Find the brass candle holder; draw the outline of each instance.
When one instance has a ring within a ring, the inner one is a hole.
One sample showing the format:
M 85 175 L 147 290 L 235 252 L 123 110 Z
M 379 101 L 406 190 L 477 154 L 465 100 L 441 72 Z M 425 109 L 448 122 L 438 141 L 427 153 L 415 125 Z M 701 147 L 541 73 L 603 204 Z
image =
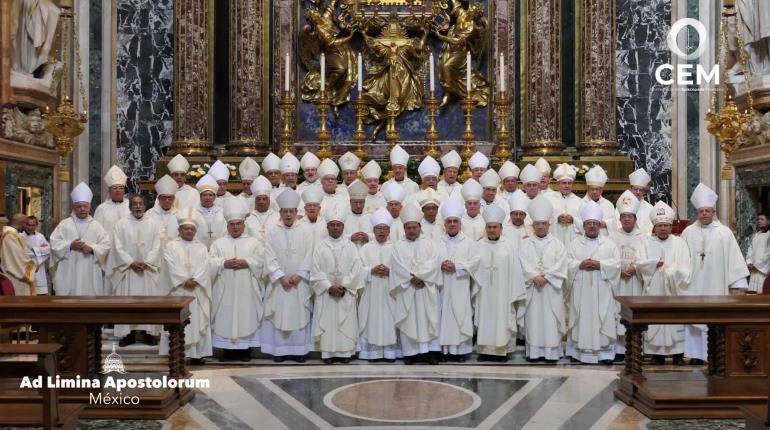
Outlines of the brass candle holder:
M 357 128 L 353 136 L 356 142 L 356 148 L 353 152 L 362 162 L 367 160 L 368 155 L 364 147 L 364 143 L 366 138 L 366 134 L 363 127 L 365 110 L 366 110 L 367 104 L 359 92 L 358 96 L 352 103 L 356 111 Z
M 463 100 L 462 104 L 465 114 L 465 119 L 466 127 L 462 136 L 465 144 L 460 154 L 463 161 L 461 173 L 459 176 L 459 180 L 463 182 L 472 177 L 472 173 L 468 163 L 474 152 L 473 149 L 473 144 L 474 134 L 472 128 L 472 114 L 475 107 L 475 103 L 471 96 L 470 92 L 467 97 Z
M 328 142 L 330 138 L 330 134 L 326 126 L 327 114 L 330 105 L 330 101 L 327 97 L 325 89 L 321 89 L 319 97 L 315 102 L 318 107 L 319 112 L 320 124 L 317 134 L 317 139 L 319 143 L 319 149 L 315 152 L 319 159 L 323 160 L 332 156 L 331 152 L 328 146 Z
M 436 97 L 435 91 L 430 91 L 430 97 L 425 101 L 429 114 L 429 127 L 426 133 L 426 139 L 429 143 L 424 152 L 424 156 L 430 156 L 435 159 L 440 159 L 441 153 L 437 146 L 437 142 L 439 135 L 435 122 L 437 114 L 437 111 L 440 105 L 440 101 Z
M 400 136 L 398 131 L 396 127 L 396 119 L 398 115 L 398 110 L 395 108 L 388 107 L 387 110 L 386 140 L 389 144 L 389 149 L 392 149 L 396 142 L 400 141 Z
M 508 119 L 508 114 L 510 106 L 505 92 L 501 92 L 495 103 L 498 114 L 498 128 L 496 134 L 497 134 L 498 146 L 494 155 L 497 159 L 498 165 L 502 165 L 505 161 L 509 160 L 511 156 L 511 152 L 508 148 L 509 136 L 509 132 L 507 127 Z
M 290 91 L 283 91 L 282 96 L 278 103 L 279 107 L 282 112 L 282 118 L 283 126 L 279 137 L 281 145 L 281 148 L 279 154 L 281 157 L 288 153 L 292 153 L 292 139 L 293 135 L 291 125 L 293 117 L 293 113 L 297 103 L 292 99 Z

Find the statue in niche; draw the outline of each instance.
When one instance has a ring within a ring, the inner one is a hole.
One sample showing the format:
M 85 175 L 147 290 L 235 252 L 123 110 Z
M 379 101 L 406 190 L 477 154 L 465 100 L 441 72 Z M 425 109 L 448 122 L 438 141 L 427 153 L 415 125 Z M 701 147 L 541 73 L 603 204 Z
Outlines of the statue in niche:
M 748 57 L 749 73 L 754 76 L 770 75 L 770 0 L 736 0 L 737 15 L 740 20 L 740 32 Z M 731 49 L 735 50 L 737 46 L 735 25 L 731 25 L 730 38 Z
M 39 109 L 32 109 L 26 114 L 17 107 L 11 108 L 7 108 L 3 109 L 2 122 L 4 136 L 8 139 L 28 144 L 50 148 L 54 148 L 53 136 L 46 130 L 45 123 Z
M 451 9 L 451 15 L 454 21 L 445 34 L 434 29 L 435 36 L 443 43 L 440 51 L 438 65 L 438 73 L 439 81 L 444 90 L 441 106 L 445 105 L 453 98 L 460 100 L 467 98 L 467 53 L 470 52 L 473 57 L 478 59 L 484 51 L 484 44 L 488 37 L 486 33 L 488 29 L 487 21 L 483 16 L 483 6 L 479 3 L 470 3 L 466 0 L 454 0 Z M 476 68 L 471 71 L 471 96 L 477 106 L 482 107 L 487 106 L 490 96 L 490 87 L 488 82 Z
M 426 43 L 429 32 L 427 28 L 421 28 L 409 18 L 400 18 L 394 12 L 389 17 L 377 36 L 373 37 L 369 33 L 378 30 L 370 27 L 363 30 L 363 35 L 366 48 L 372 53 L 372 63 L 367 72 L 367 77 L 363 84 L 364 90 L 363 98 L 368 102 L 364 121 L 377 124 L 373 132 L 373 138 L 377 135 L 387 119 L 388 112 L 395 112 L 396 117 L 405 111 L 417 110 L 422 107 L 424 92 L 424 85 L 419 71 L 426 61 L 428 54 Z M 421 37 L 410 37 L 403 22 L 423 32 Z M 369 25 L 376 27 L 376 21 L 372 20 Z
M 305 16 L 308 23 L 302 30 L 299 36 L 299 55 L 304 67 L 309 71 L 304 78 L 301 91 L 301 97 L 304 102 L 314 102 L 320 97 L 320 54 L 324 52 L 326 65 L 325 76 L 326 94 L 336 115 L 339 116 L 339 107 L 350 101 L 350 93 L 357 81 L 357 59 L 350 46 L 350 39 L 355 35 L 355 28 L 350 28 L 345 35 L 335 14 L 337 0 L 333 0 L 324 7 L 323 2 L 317 7 L 308 7 L 305 11 Z
M 60 8 L 50 0 L 19 0 L 11 2 L 11 41 L 13 48 L 11 79 L 11 86 L 15 88 L 32 89 L 55 96 L 58 90 L 58 81 L 61 75 L 61 63 L 52 58 L 55 50 L 51 50 L 57 35 L 57 30 L 60 14 Z

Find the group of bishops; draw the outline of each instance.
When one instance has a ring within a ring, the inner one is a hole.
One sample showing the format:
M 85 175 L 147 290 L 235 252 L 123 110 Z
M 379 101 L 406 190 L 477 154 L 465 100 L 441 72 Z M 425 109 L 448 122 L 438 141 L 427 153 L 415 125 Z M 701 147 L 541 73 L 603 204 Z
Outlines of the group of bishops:
M 126 175 L 114 165 L 105 177 L 110 197 L 90 216 L 92 192 L 84 182 L 71 192 L 72 214 L 58 225 L 51 237 L 54 290 L 58 295 L 181 295 L 194 297 L 191 322 L 185 329 L 186 355 L 196 360 L 212 355 L 212 347 L 223 348 L 226 359 L 249 359 L 253 347 L 281 362 L 287 358 L 302 362 L 310 351 L 320 351 L 325 362 L 347 362 L 354 356 L 368 360 L 434 361 L 441 359 L 463 361 L 474 350 L 482 360 L 504 361 L 523 340 L 527 361 L 555 361 L 566 356 L 583 363 L 613 363 L 624 356 L 624 329 L 619 321 L 616 295 L 724 295 L 748 288 L 749 270 L 731 230 L 715 219 L 717 194 L 701 183 L 690 197 L 699 217 L 680 237 L 671 234 L 676 213 L 663 200 L 653 205 L 644 200 L 651 178 L 642 168 L 629 175 L 631 187 L 613 204 L 601 196 L 608 176 L 600 165 L 586 171 L 587 194 L 581 198 L 571 192 L 578 168 L 564 163 L 552 169 L 544 158 L 520 168 L 508 160 L 495 172 L 480 151 L 468 160 L 473 178 L 458 183 L 461 159 L 454 150 L 436 160 L 428 156 L 419 165 L 420 184 L 405 176 L 409 154 L 397 144 L 390 153 L 391 178 L 380 185 L 381 168 L 374 160 L 364 164 L 352 153 L 321 161 L 309 151 L 302 156 L 268 154 L 260 164 L 246 157 L 238 168 L 243 189 L 237 196 L 226 190 L 232 170 L 217 160 L 193 188 L 186 184 L 190 164 L 179 154 L 167 163 L 169 174 L 155 182 L 157 201 L 148 211 L 141 195 L 124 198 Z M 652 325 L 646 333 L 644 350 L 661 364 L 669 354 L 678 365 L 686 354 L 695 365 L 706 359 L 706 326 Z M 164 335 L 159 326 L 115 326 L 123 346 L 136 341 L 138 333 L 153 342 Z M 161 339 L 161 353 L 167 353 L 167 343 Z M 300 168 L 305 182 L 297 183 Z

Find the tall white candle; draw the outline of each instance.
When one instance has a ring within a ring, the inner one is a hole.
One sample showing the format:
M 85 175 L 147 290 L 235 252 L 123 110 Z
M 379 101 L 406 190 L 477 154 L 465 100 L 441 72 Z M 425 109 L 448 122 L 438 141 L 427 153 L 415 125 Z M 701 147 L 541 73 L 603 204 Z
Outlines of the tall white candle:
M 467 52 L 466 61 L 466 92 L 467 92 L 469 97 L 470 97 L 471 87 L 471 55 L 470 51 Z
M 287 52 L 285 55 L 284 79 L 284 91 L 288 92 L 289 90 L 290 92 L 290 54 Z
M 505 93 L 506 89 L 505 74 L 505 58 L 503 53 L 501 51 L 500 56 L 499 66 L 500 70 L 500 91 L 501 93 Z
M 320 59 L 320 86 L 322 91 L 325 90 L 325 54 L 321 52 Z
M 431 92 L 435 92 L 435 87 L 434 56 L 432 52 L 431 51 L 429 58 L 429 74 L 430 90 Z
M 361 53 L 358 53 L 357 59 L 358 65 L 358 91 L 359 95 L 362 91 L 363 81 L 363 68 L 362 57 Z

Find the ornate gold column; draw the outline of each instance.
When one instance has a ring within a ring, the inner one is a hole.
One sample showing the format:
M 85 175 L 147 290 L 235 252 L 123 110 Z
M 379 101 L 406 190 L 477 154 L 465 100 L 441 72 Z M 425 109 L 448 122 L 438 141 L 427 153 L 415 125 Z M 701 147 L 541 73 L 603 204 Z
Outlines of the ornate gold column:
M 577 94 L 578 149 L 581 155 L 595 156 L 600 155 L 619 155 L 616 132 L 615 69 L 616 17 L 614 0 L 584 0 L 576 12 L 578 17 L 576 33 L 578 38 L 578 55 L 576 59 L 580 83 Z
M 265 52 L 262 48 L 268 46 L 264 31 L 263 6 L 262 0 L 231 0 L 230 5 L 229 28 L 230 26 L 229 38 L 230 66 L 229 71 L 230 91 L 229 138 L 226 148 L 229 155 L 252 155 L 269 152 L 269 147 L 264 147 L 264 135 L 263 130 L 266 108 L 265 100 L 269 100 L 264 84 L 265 80 L 264 65 Z
M 550 0 L 526 0 L 526 39 L 523 43 L 526 61 L 523 86 L 526 93 L 526 138 L 523 144 L 524 155 L 547 155 L 560 153 L 563 148 L 561 129 L 561 15 L 561 2 Z
M 212 6 L 211 0 L 176 0 L 174 4 L 174 142 L 169 151 L 170 156 L 177 153 L 203 156 L 208 155 L 212 148 L 211 123 L 211 86 Z

